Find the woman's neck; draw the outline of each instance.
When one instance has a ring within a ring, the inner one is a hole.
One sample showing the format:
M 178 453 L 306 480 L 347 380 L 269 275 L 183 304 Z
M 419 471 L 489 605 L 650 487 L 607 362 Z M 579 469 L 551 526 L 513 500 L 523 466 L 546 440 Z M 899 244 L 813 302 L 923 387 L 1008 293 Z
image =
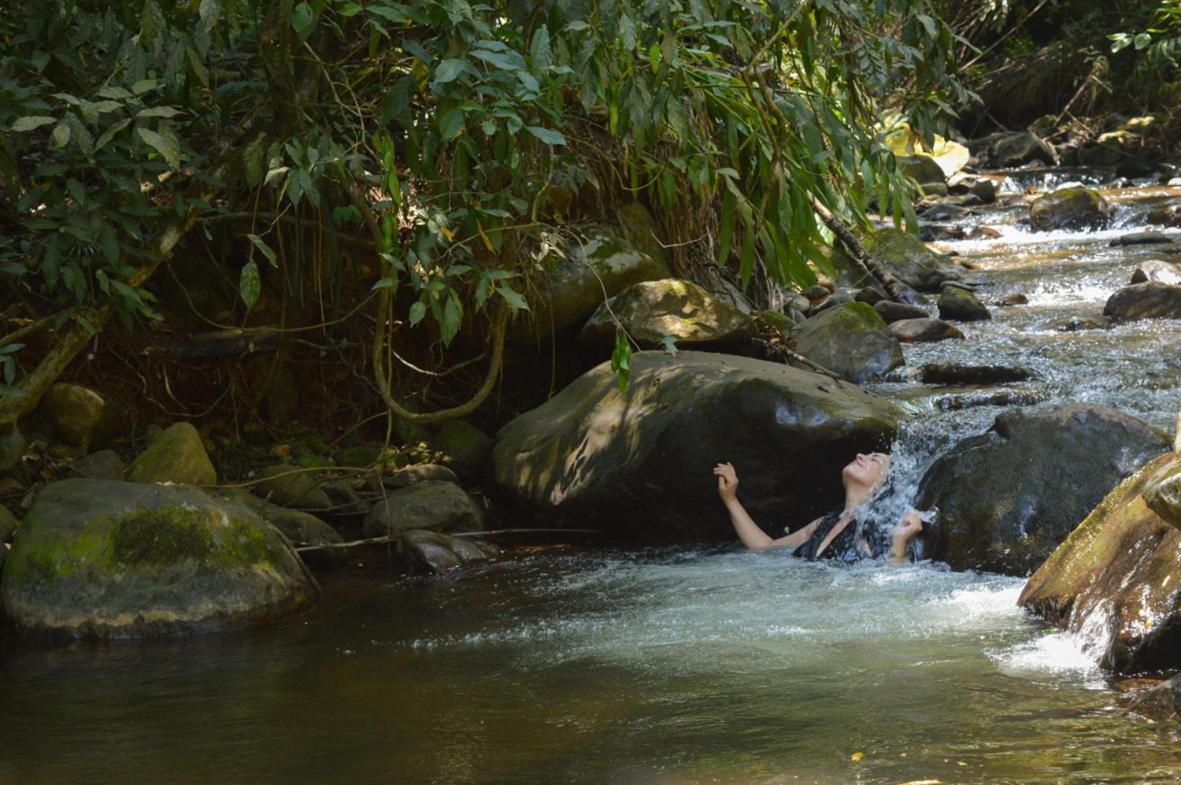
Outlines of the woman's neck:
M 848 512 L 864 503 L 868 499 L 871 494 L 872 489 L 861 486 L 851 486 L 846 488 L 846 492 L 844 508 L 843 512 Z

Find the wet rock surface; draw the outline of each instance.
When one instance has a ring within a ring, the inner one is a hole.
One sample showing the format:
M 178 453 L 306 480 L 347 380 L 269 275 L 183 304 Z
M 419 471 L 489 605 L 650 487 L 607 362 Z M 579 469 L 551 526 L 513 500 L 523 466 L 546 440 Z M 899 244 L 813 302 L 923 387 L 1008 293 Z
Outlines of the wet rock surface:
M 914 305 L 899 303 L 889 300 L 881 300 L 874 304 L 874 308 L 887 324 L 906 319 L 924 319 L 930 316 L 927 309 Z
M 440 532 L 418 529 L 411 529 L 403 532 L 398 544 L 398 550 L 404 561 L 408 573 L 424 575 L 440 575 L 472 562 L 486 561 L 497 556 L 500 550 L 491 544 L 451 536 Z
M 1154 281 L 1164 284 L 1175 285 L 1181 285 L 1181 265 L 1159 260 L 1151 259 L 1143 262 L 1138 265 L 1129 282 L 1132 285 Z
M 1114 485 L 1168 447 L 1161 435 L 1141 422 L 1111 409 L 1082 405 L 1059 405 L 1007 411 L 998 416 L 989 432 L 963 440 L 933 463 L 920 483 L 917 504 L 922 509 L 937 507 L 940 511 L 938 525 L 925 536 L 929 555 L 958 569 L 979 569 L 1018 575 L 1030 573 L 1057 547 Z
M 1129 674 L 1181 669 L 1181 531 L 1148 508 L 1142 495 L 1149 480 L 1172 467 L 1179 470 L 1177 453 L 1169 453 L 1154 460 L 1113 489 L 1032 576 L 1020 596 L 1020 605 L 1069 630 L 1100 630 L 1109 633 L 1101 658 L 1102 664 L 1115 672 Z
M 1038 231 L 1071 230 L 1106 226 L 1111 214 L 1111 206 L 1104 197 L 1094 190 L 1082 187 L 1069 187 L 1039 196 L 1030 206 L 1030 223 Z
M 925 318 L 913 318 L 900 320 L 890 323 L 889 328 L 893 335 L 904 343 L 935 342 L 950 339 L 961 339 L 965 337 L 959 329 L 945 321 L 939 319 Z
M 741 497 L 757 520 L 806 523 L 839 496 L 839 471 L 855 453 L 886 443 L 896 431 L 900 409 L 845 382 L 770 362 L 718 354 L 641 352 L 633 355 L 628 390 L 623 395 L 608 363 L 583 375 L 546 404 L 511 421 L 498 434 L 493 456 L 494 483 L 507 509 L 518 521 L 537 521 L 537 525 L 608 529 L 611 535 L 634 542 L 673 543 L 733 540 L 733 533 L 709 472 L 718 461 L 733 461 L 742 480 Z
M 1026 381 L 1033 377 L 1033 373 L 1028 369 L 1016 366 L 990 365 L 970 365 L 945 362 L 925 364 L 919 368 L 918 376 L 920 381 L 927 384 L 960 385 L 974 385 L 995 384 Z
M 900 343 L 890 332 L 886 323 L 875 309 L 864 303 L 850 302 L 825 311 L 807 320 L 791 337 L 797 351 L 812 361 L 853 383 L 860 383 L 882 376 L 890 370 L 902 364 L 904 360 Z
M 1104 306 L 1103 315 L 1114 323 L 1120 323 L 1146 319 L 1158 318 L 1181 319 L 1181 285 L 1173 285 L 1156 281 L 1148 281 L 1122 288 L 1113 294 Z
M 944 282 L 961 280 L 962 276 L 961 269 L 947 256 L 930 249 L 920 239 L 909 233 L 893 227 L 877 229 L 863 238 L 863 244 L 867 253 L 874 259 L 882 264 L 901 281 L 918 292 L 937 293 Z M 854 270 L 847 260 L 837 259 L 850 270 Z M 862 282 L 857 285 L 867 284 L 871 282 Z
M 991 315 L 988 310 L 970 290 L 953 285 L 944 285 L 937 300 L 937 305 L 940 319 L 955 321 L 978 321 L 991 319 Z

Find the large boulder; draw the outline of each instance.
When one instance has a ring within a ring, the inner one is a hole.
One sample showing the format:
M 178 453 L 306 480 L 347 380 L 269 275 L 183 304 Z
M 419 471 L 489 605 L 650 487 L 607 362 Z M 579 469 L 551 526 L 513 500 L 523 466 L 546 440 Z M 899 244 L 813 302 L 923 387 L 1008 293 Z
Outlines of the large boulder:
M 45 486 L 24 519 L 0 581 L 0 600 L 7 616 L 21 628 L 58 635 L 95 638 L 148 637 L 241 627 L 283 617 L 311 605 L 319 590 L 289 545 L 268 525 L 244 507 L 190 488 L 80 479 L 70 479 Z
M 1181 286 L 1154 281 L 1149 281 L 1120 288 L 1112 295 L 1105 304 L 1103 315 L 1114 323 L 1120 323 L 1155 318 L 1181 319 Z
M 852 302 L 826 310 L 805 321 L 799 330 L 792 334 L 795 349 L 810 360 L 832 371 L 848 381 L 859 384 L 881 376 L 904 363 L 904 359 L 900 342 L 889 330 L 888 325 L 872 306 L 859 302 Z
M 711 469 L 719 461 L 733 461 L 743 484 L 740 492 L 753 516 L 774 533 L 786 524 L 804 522 L 841 499 L 840 469 L 855 453 L 880 447 L 894 436 L 901 413 L 895 406 L 845 382 L 778 364 L 748 358 L 699 352 L 640 352 L 632 355 L 629 382 L 625 393 L 607 362 L 589 371 L 543 405 L 512 420 L 498 433 L 493 455 L 493 480 L 509 511 L 521 522 L 599 529 L 631 542 L 668 543 L 733 540 L 735 535 L 719 501 Z
M 642 348 L 658 348 L 666 336 L 674 338 L 678 347 L 692 348 L 705 346 L 739 348 L 746 347 L 757 333 L 753 319 L 733 304 L 713 296 L 697 284 L 673 278 L 637 283 L 600 305 L 584 326 L 579 338 L 587 346 L 608 350 L 615 342 L 617 320 Z
M 80 385 L 65 383 L 58 383 L 51 386 L 41 399 L 38 408 L 39 413 L 53 428 L 58 437 L 72 445 L 88 445 L 92 448 L 101 448 L 117 436 L 122 426 L 123 418 L 117 406 L 95 390 Z
M 482 510 L 461 487 L 450 482 L 426 481 L 393 491 L 373 504 L 364 520 L 364 532 L 367 537 L 383 536 L 415 529 L 448 532 L 482 529 Z
M 898 171 L 904 175 L 914 180 L 921 186 L 932 184 L 945 184 L 947 175 L 936 160 L 931 156 L 919 154 L 920 155 L 901 155 L 896 158 Z
M 1090 229 L 1102 227 L 1107 223 L 1111 214 L 1111 206 L 1099 192 L 1083 187 L 1067 187 L 1039 196 L 1030 204 L 1030 221 L 1033 228 L 1040 231 Z
M 1117 486 L 1033 574 L 1020 596 L 1019 604 L 1061 627 L 1089 634 L 1103 643 L 1102 665 L 1124 674 L 1181 669 L 1181 530 L 1161 518 L 1146 505 L 1142 494 L 1150 479 L 1170 469 L 1181 472 L 1181 455 L 1171 452 L 1152 461 Z
M 983 167 L 1016 168 L 1034 161 L 1039 161 L 1047 165 L 1056 165 L 1058 161 L 1054 149 L 1044 140 L 1032 132 L 1000 132 L 968 142 L 968 148 Z
M 70 476 L 90 479 L 119 480 L 123 478 L 127 470 L 127 466 L 120 455 L 113 450 L 107 449 L 91 453 L 74 462 L 70 468 Z
M 463 420 L 447 420 L 432 439 L 433 446 L 443 454 L 447 465 L 453 468 L 457 474 L 466 478 L 476 477 L 483 471 L 493 445 L 493 439 L 477 427 Z
M 1140 421 L 1110 409 L 1082 404 L 1013 410 L 1000 414 L 988 432 L 963 440 L 933 463 L 920 483 L 917 506 L 922 509 L 939 508 L 938 524 L 925 535 L 928 554 L 958 569 L 979 569 L 1023 576 L 1038 566 L 1062 541 L 1115 484 L 1168 447 L 1161 435 Z
M 962 276 L 960 270 L 950 257 L 933 251 L 916 236 L 895 227 L 885 227 L 868 234 L 862 241 L 867 254 L 873 259 L 883 265 L 901 281 L 916 291 L 933 293 L 938 292 L 944 282 L 961 280 Z M 836 260 L 851 270 L 850 262 L 839 254 Z M 874 282 L 862 282 L 869 286 Z
M 217 475 L 197 430 L 188 422 L 177 423 L 162 431 L 128 468 L 126 479 L 136 483 L 167 483 L 197 485 L 214 485 L 217 481 Z
M 600 227 L 588 228 L 580 242 L 567 242 L 563 237 L 555 236 L 552 242 L 561 248 L 561 253 L 551 254 L 536 277 L 536 288 L 529 305 L 534 318 L 529 329 L 514 331 L 514 338 L 533 340 L 583 323 L 604 300 L 639 282 L 666 278 L 671 274 L 661 247 L 652 240 L 652 219 L 641 206 L 635 205 L 627 212 L 628 219 L 623 229 Z

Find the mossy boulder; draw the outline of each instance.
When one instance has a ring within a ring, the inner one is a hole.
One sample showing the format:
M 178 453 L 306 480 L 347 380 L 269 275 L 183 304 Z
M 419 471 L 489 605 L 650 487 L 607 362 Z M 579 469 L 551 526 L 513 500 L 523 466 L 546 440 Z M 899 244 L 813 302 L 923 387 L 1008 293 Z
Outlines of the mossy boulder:
M 482 510 L 461 487 L 450 482 L 426 481 L 393 491 L 373 504 L 364 521 L 364 529 L 366 536 L 372 537 L 398 533 L 412 529 L 421 529 L 441 532 L 475 530 L 482 528 Z
M 882 265 L 904 283 L 917 292 L 937 293 L 944 282 L 962 280 L 960 269 L 950 257 L 933 251 L 916 236 L 895 227 L 885 227 L 869 233 L 862 240 L 863 246 L 870 257 Z M 855 277 L 860 274 L 842 251 L 834 255 L 834 261 L 845 270 L 847 275 Z M 877 287 L 876 281 L 855 281 L 856 284 Z
M 1097 191 L 1083 187 L 1067 187 L 1039 196 L 1030 205 L 1030 222 L 1033 228 L 1040 231 L 1089 229 L 1101 228 L 1106 225 L 1110 217 L 1112 208 L 1105 198 Z
M 644 209 L 637 206 L 627 212 L 627 227 L 588 227 L 579 241 L 573 242 L 555 234 L 551 240 L 562 252 L 552 254 L 540 263 L 535 288 L 530 295 L 531 321 L 519 320 L 522 326 L 514 329 L 513 337 L 518 340 L 537 340 L 583 323 L 607 297 L 612 297 L 635 283 L 669 277 L 670 271 L 662 249 L 652 240 L 655 223 Z
M 51 386 L 39 403 L 38 412 L 53 428 L 56 435 L 64 441 L 72 445 L 88 445 L 93 448 L 100 448 L 119 435 L 124 419 L 117 405 L 95 390 L 76 384 L 58 383 Z
M 290 464 L 278 464 L 261 468 L 258 473 L 259 481 L 255 487 L 256 494 L 270 502 L 279 506 L 315 510 L 323 510 L 333 507 L 331 499 L 316 481 L 316 472 L 304 470 L 302 467 Z
M 432 443 L 435 449 L 443 453 L 446 464 L 454 469 L 460 477 L 471 478 L 479 476 L 484 469 L 493 445 L 493 439 L 477 427 L 464 420 L 449 420 L 443 424 L 433 438 Z
M 990 319 L 991 315 L 989 311 L 970 290 L 953 285 L 948 285 L 943 287 L 937 300 L 937 304 L 940 318 L 945 320 L 960 321 L 977 321 Z
M 1181 319 L 1181 285 L 1168 284 L 1158 281 L 1147 281 L 1121 288 L 1111 295 L 1105 304 L 1103 315 L 1113 323 L 1120 323 L 1153 318 Z
M 1181 530 L 1181 459 L 1167 463 L 1165 468 L 1149 479 L 1143 491 L 1144 501 L 1156 514 Z
M 796 350 L 810 360 L 832 371 L 848 381 L 859 384 L 882 376 L 904 362 L 901 344 L 890 332 L 887 324 L 874 308 L 865 303 L 852 302 L 829 309 L 807 320 L 792 336 Z
M 21 525 L 0 582 L 0 601 L 7 616 L 24 630 L 78 638 L 151 637 L 237 628 L 280 618 L 308 607 L 317 597 L 317 587 L 287 543 L 267 524 L 243 506 L 211 497 L 197 489 L 73 478 L 48 485 L 40 492 Z
M 920 509 L 939 508 L 938 524 L 924 535 L 929 555 L 958 569 L 979 569 L 1017 575 L 1027 574 L 1037 567 L 1065 538 L 1114 485 L 1168 447 L 1161 435 L 1140 421 L 1102 406 L 1063 405 L 1010 410 L 998 416 L 989 432 L 963 440 L 934 462 L 920 482 L 917 505 Z
M 1028 580 L 1018 603 L 1061 627 L 1078 632 L 1098 633 L 1105 646 L 1101 659 L 1103 666 L 1122 674 L 1176 670 L 1181 667 L 1181 531 L 1148 507 L 1143 496 L 1149 481 L 1166 471 L 1181 471 L 1181 456 L 1170 452 L 1148 463 L 1109 493 Z
M 729 302 L 715 297 L 696 284 L 673 277 L 633 285 L 600 305 L 587 322 L 579 336 L 583 345 L 609 352 L 615 341 L 617 319 L 634 340 L 643 348 L 658 348 L 666 336 L 674 338 L 678 346 L 686 348 L 743 348 L 757 332 L 751 317 Z
M 312 514 L 272 504 L 242 489 L 229 489 L 219 495 L 249 509 L 277 529 L 295 546 L 316 545 L 339 543 L 345 541 L 339 532 L 329 524 Z
M 631 355 L 630 380 L 624 393 L 608 362 L 588 371 L 545 404 L 512 420 L 498 432 L 492 460 L 494 484 L 509 519 L 522 525 L 561 526 L 605 530 L 617 539 L 654 544 L 734 540 L 734 532 L 718 499 L 711 470 L 718 461 L 733 461 L 742 479 L 742 496 L 753 516 L 771 527 L 808 520 L 840 500 L 840 470 L 855 453 L 880 447 L 894 436 L 902 411 L 852 384 L 781 364 L 715 353 L 642 351 Z
M 154 441 L 132 462 L 127 471 L 127 480 L 137 483 L 169 483 L 201 486 L 217 484 L 217 475 L 197 430 L 189 423 L 181 422 L 164 429 Z

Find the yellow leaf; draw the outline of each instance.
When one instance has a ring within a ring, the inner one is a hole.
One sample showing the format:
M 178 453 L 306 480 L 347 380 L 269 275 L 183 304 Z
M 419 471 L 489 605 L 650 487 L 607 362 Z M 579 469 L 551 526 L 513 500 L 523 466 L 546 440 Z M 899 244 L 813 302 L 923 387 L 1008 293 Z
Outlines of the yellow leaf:
M 492 243 L 482 227 L 482 223 L 477 218 L 476 225 L 479 234 L 485 246 L 490 253 L 496 252 Z
M 445 226 L 440 226 L 439 228 L 444 237 L 449 241 L 454 237 L 454 233 Z
M 859 762 L 864 757 L 864 753 L 860 751 L 853 753 L 850 757 L 851 762 Z

